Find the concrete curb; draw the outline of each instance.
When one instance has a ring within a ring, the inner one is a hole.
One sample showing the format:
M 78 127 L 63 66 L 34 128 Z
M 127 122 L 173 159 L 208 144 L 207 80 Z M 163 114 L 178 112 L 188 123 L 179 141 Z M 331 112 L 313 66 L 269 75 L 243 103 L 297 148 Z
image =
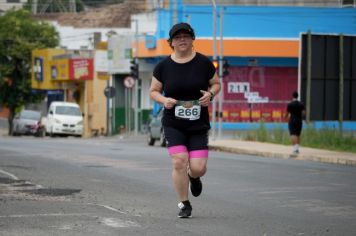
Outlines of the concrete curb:
M 296 154 L 279 153 L 266 151 L 250 150 L 241 148 L 231 147 L 226 147 L 219 145 L 209 145 L 209 150 L 233 153 L 247 155 L 253 155 L 270 158 L 286 159 L 290 159 L 310 161 L 326 163 L 332 164 L 336 164 L 352 166 L 356 166 L 356 160 L 353 160 L 340 157 L 328 157 L 316 155 L 310 155 L 302 154 L 294 155 Z

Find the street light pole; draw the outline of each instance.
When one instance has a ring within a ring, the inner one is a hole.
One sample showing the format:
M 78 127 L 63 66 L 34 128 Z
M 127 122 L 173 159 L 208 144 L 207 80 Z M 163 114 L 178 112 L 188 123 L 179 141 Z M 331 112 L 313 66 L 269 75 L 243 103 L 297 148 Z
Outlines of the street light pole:
M 220 49 L 219 74 L 219 78 L 221 85 L 221 90 L 219 94 L 219 107 L 218 132 L 218 139 L 221 139 L 222 127 L 223 106 L 224 94 L 223 74 L 223 7 L 221 7 L 220 10 Z
M 212 8 L 213 18 L 213 61 L 216 61 L 217 57 L 217 53 L 216 36 L 216 4 L 215 0 L 212 0 L 213 10 Z M 212 105 L 212 139 L 215 140 L 215 133 L 216 115 L 216 100 L 213 100 Z
M 139 88 L 138 90 L 139 82 L 139 78 L 136 78 L 136 83 L 134 89 L 135 97 L 134 102 L 135 100 L 134 109 L 134 135 L 138 136 L 138 119 L 139 101 Z M 135 42 L 136 46 L 135 55 L 135 60 L 137 64 L 138 62 L 138 53 L 139 49 L 138 32 L 138 19 L 136 19 L 135 22 Z M 139 75 L 139 70 L 138 73 Z

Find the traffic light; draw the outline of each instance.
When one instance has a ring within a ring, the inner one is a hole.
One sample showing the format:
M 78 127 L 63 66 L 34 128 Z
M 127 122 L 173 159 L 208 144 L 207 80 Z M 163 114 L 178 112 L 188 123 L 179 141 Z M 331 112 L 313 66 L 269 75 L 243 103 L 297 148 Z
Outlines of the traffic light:
M 218 70 L 218 67 L 219 65 L 217 60 L 213 60 L 212 62 L 216 70 Z
M 226 76 L 230 74 L 228 73 L 230 73 L 228 69 L 230 66 L 227 60 L 224 60 L 223 65 L 223 76 Z
M 137 60 L 133 59 L 131 61 L 130 72 L 131 70 L 131 75 L 134 79 L 138 79 L 139 77 L 139 64 L 135 61 Z

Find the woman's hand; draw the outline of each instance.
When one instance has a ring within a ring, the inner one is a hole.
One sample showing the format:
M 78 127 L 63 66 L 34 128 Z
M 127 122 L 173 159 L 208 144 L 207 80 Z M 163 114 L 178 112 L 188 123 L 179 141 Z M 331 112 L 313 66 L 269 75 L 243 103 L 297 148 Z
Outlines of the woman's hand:
M 199 97 L 199 102 L 201 106 L 208 106 L 213 96 L 210 92 L 202 90 L 199 91 L 204 95 L 200 98 Z
M 174 106 L 177 102 L 177 100 L 168 97 L 168 98 L 165 99 L 164 104 L 163 104 L 166 109 L 170 109 L 174 107 Z

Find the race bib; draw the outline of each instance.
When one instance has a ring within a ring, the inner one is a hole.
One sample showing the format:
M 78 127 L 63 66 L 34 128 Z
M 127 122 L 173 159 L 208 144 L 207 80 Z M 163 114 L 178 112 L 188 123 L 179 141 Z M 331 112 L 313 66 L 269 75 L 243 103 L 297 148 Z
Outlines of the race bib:
M 197 120 L 200 118 L 201 108 L 199 101 L 195 100 L 196 101 L 178 101 L 175 107 L 175 117 L 180 119 L 191 120 Z

